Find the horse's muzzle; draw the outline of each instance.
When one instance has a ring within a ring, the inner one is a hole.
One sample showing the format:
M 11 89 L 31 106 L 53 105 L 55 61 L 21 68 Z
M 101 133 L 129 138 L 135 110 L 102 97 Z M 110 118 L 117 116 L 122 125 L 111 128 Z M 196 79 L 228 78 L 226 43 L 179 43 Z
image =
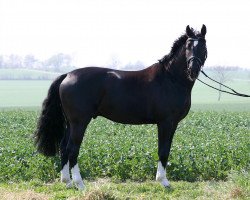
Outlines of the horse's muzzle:
M 198 78 L 199 74 L 199 73 L 201 69 L 202 64 L 199 58 L 195 57 L 193 57 L 189 59 L 187 63 L 188 65 L 188 78 L 192 81 L 194 81 Z

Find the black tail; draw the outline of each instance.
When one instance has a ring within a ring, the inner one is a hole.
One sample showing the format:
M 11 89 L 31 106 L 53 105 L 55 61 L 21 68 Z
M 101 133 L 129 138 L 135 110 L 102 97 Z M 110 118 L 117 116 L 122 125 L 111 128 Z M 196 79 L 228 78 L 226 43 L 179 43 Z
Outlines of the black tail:
M 59 87 L 61 83 L 67 75 L 65 74 L 60 76 L 51 84 L 51 85 L 48 91 L 48 95 L 46 99 L 44 101 L 42 106 L 42 110 L 37 124 L 37 129 L 34 133 L 35 141 L 38 151 L 46 156 L 55 156 L 56 154 L 59 150 L 59 145 L 64 133 L 65 125 L 65 120 L 62 109 L 61 104 L 59 93 Z

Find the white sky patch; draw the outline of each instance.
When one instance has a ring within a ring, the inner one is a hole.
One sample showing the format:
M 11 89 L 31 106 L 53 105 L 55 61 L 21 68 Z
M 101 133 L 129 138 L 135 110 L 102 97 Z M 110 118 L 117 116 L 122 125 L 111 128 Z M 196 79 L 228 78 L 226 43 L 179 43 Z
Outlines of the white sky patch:
M 83 1 L 79 0 L 63 0 L 59 1 L 43 0 L 0 0 L 0 55 L 16 54 L 23 55 L 32 54 L 41 59 L 47 58 L 57 53 L 64 53 L 72 55 L 75 63 L 78 68 L 86 65 L 97 65 L 104 66 L 113 55 L 117 55 L 123 64 L 140 60 L 147 65 L 154 63 L 169 52 L 174 40 L 178 38 L 184 32 L 187 25 L 199 30 L 204 23 L 207 27 L 207 37 L 208 58 L 206 62 L 206 66 L 225 65 L 245 67 L 250 67 L 250 62 L 248 62 L 250 41 L 246 39 L 250 34 L 250 14 L 249 9 L 250 5 L 250 1 L 246 0 L 233 1 L 225 0 L 215 1 L 199 0 L 192 0 L 188 1 L 180 0 L 173 1 L 157 0 L 150 0 L 146 1 L 140 0 L 135 1 L 131 0 L 124 1 L 108 0 L 87 0 Z

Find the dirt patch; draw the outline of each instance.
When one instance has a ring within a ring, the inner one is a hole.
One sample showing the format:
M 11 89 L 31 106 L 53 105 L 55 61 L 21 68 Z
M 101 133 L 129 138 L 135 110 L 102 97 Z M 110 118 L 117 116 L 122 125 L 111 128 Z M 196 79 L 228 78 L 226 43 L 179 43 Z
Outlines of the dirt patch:
M 235 198 L 239 198 L 244 197 L 243 190 L 241 188 L 237 187 L 235 189 L 234 187 L 231 191 L 231 197 L 237 199 Z
M 49 195 L 38 193 L 35 192 L 30 190 L 24 191 L 13 191 L 5 190 L 0 188 L 0 194 L 1 200 L 33 200 L 47 200 L 51 197 Z

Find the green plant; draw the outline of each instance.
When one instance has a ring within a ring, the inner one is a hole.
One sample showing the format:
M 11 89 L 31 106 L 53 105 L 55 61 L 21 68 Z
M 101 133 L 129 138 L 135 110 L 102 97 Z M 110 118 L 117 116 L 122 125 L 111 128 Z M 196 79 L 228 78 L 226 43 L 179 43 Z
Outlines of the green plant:
M 250 143 L 248 139 L 250 135 L 250 112 L 191 112 L 180 124 L 175 134 L 174 140 L 167 169 L 168 177 L 173 180 L 185 180 L 189 181 L 204 180 L 225 180 L 232 170 L 238 171 L 242 170 L 249 171 L 249 147 Z M 142 181 L 148 179 L 154 179 L 156 171 L 156 166 L 158 158 L 157 153 L 157 137 L 156 126 L 152 125 L 145 125 L 137 126 L 118 124 L 107 120 L 103 118 L 98 118 L 92 121 L 88 128 L 80 151 L 79 162 L 82 175 L 86 179 L 94 179 L 102 177 L 110 177 L 116 180 L 121 180 L 130 179 L 138 181 Z M 38 111 L 11 110 L 0 112 L 0 182 L 17 181 L 25 181 L 33 179 L 37 179 L 48 182 L 59 178 L 60 166 L 60 160 L 58 157 L 54 158 L 47 158 L 37 153 L 33 143 L 32 134 L 35 128 L 38 115 Z

